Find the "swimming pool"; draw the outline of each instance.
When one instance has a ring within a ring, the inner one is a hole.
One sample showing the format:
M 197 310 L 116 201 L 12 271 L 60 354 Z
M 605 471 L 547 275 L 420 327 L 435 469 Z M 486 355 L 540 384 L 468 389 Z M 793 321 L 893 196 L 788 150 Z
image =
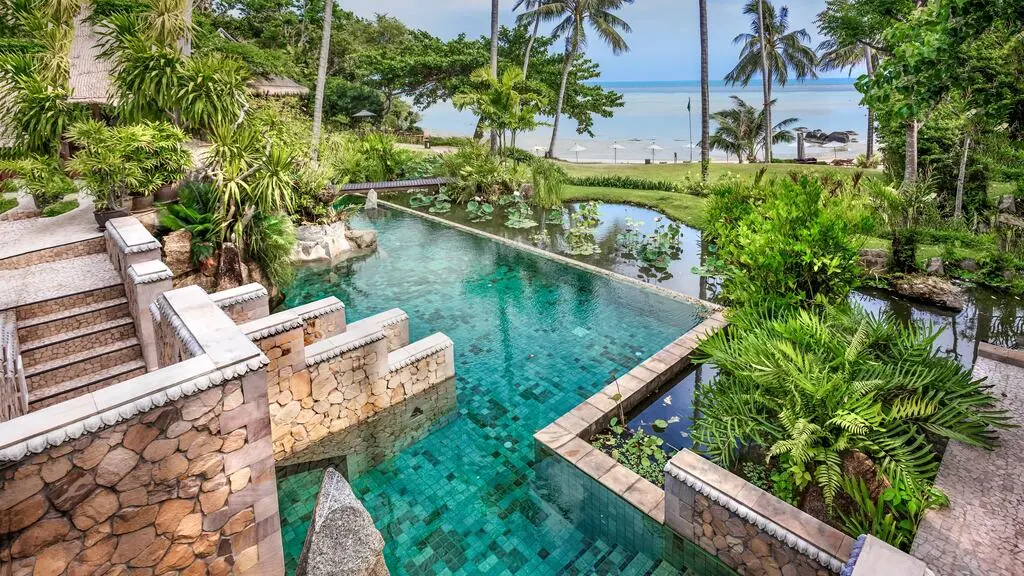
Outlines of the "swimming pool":
M 398 306 L 409 314 L 411 341 L 442 330 L 456 345 L 456 404 L 450 417 L 441 419 L 428 435 L 387 460 L 349 479 L 386 540 L 385 557 L 392 574 L 592 574 L 677 574 L 684 563 L 702 575 L 715 573 L 689 544 L 679 540 L 565 462 L 536 451 L 532 434 L 692 327 L 701 321 L 693 305 L 407 214 L 385 211 L 372 220 L 360 215 L 352 222 L 355 228 L 376 228 L 379 246 L 376 254 L 330 267 L 303 269 L 284 306 L 291 307 L 331 295 L 345 301 L 349 322 Z M 320 473 L 313 471 L 282 478 L 279 487 L 288 571 L 293 572 L 320 481 Z

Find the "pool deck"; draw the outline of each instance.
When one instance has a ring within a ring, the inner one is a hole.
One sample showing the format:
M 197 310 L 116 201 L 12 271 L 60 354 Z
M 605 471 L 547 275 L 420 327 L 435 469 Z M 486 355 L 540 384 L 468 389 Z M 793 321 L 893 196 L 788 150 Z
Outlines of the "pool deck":
M 991 451 L 951 441 L 942 461 L 936 483 L 950 498 L 950 508 L 928 512 L 922 521 L 912 548 L 912 554 L 927 563 L 938 576 L 1010 576 L 1024 574 L 1024 468 L 1020 461 L 1024 448 L 1024 427 L 1000 431 L 1000 446 Z M 979 347 L 979 357 L 975 366 L 975 377 L 987 377 L 1003 408 L 1009 411 L 1018 425 L 1024 424 L 1024 352 L 1005 349 L 982 343 Z

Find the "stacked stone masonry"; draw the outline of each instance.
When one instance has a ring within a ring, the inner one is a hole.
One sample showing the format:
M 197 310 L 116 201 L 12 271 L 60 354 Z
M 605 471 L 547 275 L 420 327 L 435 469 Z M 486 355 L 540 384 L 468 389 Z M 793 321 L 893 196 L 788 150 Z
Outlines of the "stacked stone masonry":
M 101 237 L 35 251 L 0 259 L 0 270 L 14 270 L 49 262 L 53 262 L 93 254 L 102 253 L 105 249 L 105 240 Z
M 270 446 L 265 377 L 260 370 L 141 414 L 113 426 L 48 449 L 3 470 L 0 483 L 0 574 L 178 574 L 183 575 L 283 574 L 283 566 L 273 458 Z

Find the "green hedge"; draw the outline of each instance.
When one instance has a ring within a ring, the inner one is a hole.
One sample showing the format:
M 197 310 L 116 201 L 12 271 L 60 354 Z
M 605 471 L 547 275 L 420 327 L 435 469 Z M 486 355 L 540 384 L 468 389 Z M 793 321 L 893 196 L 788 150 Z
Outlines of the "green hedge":
M 616 188 L 625 189 L 659 191 L 680 192 L 685 192 L 684 188 L 680 183 L 660 180 L 654 180 L 625 176 L 607 175 L 600 176 L 570 177 L 568 181 L 570 185 L 589 187 Z
M 50 205 L 43 209 L 41 213 L 41 217 L 54 217 L 68 212 L 80 206 L 77 200 L 68 200 L 66 201 L 60 201 Z

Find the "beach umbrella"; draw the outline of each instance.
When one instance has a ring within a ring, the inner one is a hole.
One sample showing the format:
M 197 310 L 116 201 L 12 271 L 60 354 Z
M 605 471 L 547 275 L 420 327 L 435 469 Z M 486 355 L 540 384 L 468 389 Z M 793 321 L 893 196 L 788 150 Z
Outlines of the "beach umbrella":
M 362 119 L 371 118 L 377 115 L 365 109 L 353 115 L 353 118 L 357 118 Z
M 547 150 L 548 149 L 544 146 L 537 145 L 532 148 L 535 153 L 543 152 Z
M 588 150 L 584 147 L 578 144 L 574 144 L 574 145 L 570 150 L 570 152 L 574 152 L 576 155 L 576 161 L 578 164 L 579 160 L 579 152 L 585 151 Z
M 613 149 L 614 153 L 614 163 L 617 163 L 617 152 L 620 150 L 624 150 L 625 146 L 620 145 L 617 143 L 613 143 L 611 147 Z
M 651 151 L 652 161 L 654 160 L 656 151 L 660 151 L 665 149 L 664 148 L 652 142 L 652 144 L 646 148 Z
M 818 145 L 819 147 L 824 148 L 829 148 L 833 149 L 834 153 L 834 159 L 838 158 L 837 157 L 837 150 L 840 148 L 846 148 L 847 144 L 846 142 L 833 141 L 819 144 Z

